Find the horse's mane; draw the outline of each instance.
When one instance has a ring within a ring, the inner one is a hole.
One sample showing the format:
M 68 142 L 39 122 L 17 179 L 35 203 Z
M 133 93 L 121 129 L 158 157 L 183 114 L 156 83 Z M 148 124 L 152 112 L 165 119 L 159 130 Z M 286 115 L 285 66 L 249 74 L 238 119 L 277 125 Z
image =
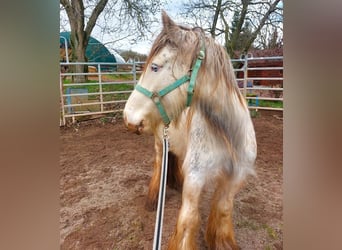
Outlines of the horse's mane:
M 200 42 L 197 38 L 194 45 L 191 40 L 191 42 L 188 41 L 193 39 L 194 34 L 198 34 L 203 31 L 199 28 L 190 28 L 182 25 L 178 25 L 172 29 L 166 29 L 165 26 L 159 35 L 158 35 L 153 44 L 145 65 L 149 65 L 152 61 L 152 60 L 164 47 L 169 46 L 170 48 L 178 50 L 178 57 L 184 57 L 190 55 L 190 58 L 178 58 L 184 61 L 189 61 L 193 64 L 196 59 L 200 46 Z M 186 44 L 191 44 L 191 47 L 185 46 Z M 189 51 L 193 51 L 195 53 L 189 53 Z
M 204 42 L 205 46 L 205 58 L 203 61 L 201 69 L 202 73 L 209 73 L 204 71 L 210 69 L 213 76 L 222 78 L 212 82 L 215 83 L 225 83 L 228 90 L 240 93 L 237 86 L 235 78 L 234 78 L 232 65 L 229 57 L 225 49 L 221 45 L 217 44 L 213 38 L 205 35 L 204 31 L 199 27 L 191 28 L 177 24 L 178 31 L 177 29 L 172 30 L 168 30 L 164 28 L 155 40 L 148 57 L 145 65 L 149 65 L 154 57 L 160 52 L 162 48 L 169 46 L 174 49 L 178 50 L 177 56 L 180 61 L 191 61 L 190 65 L 193 65 Z M 243 97 L 239 95 L 241 102 L 244 102 Z M 193 36 L 197 36 L 194 44 L 193 41 Z M 191 43 L 187 41 L 191 39 Z
M 239 159 L 242 154 L 245 140 L 244 139 L 245 133 L 244 131 L 246 122 L 243 120 L 247 117 L 241 113 L 248 110 L 246 103 L 237 85 L 232 65 L 229 57 L 224 47 L 218 44 L 210 37 L 206 37 L 206 56 L 199 80 L 199 88 L 195 91 L 195 95 L 201 96 L 201 101 L 197 102 L 197 108 L 205 119 L 208 124 L 211 131 L 217 138 L 221 138 L 226 146 L 231 156 L 233 162 Z

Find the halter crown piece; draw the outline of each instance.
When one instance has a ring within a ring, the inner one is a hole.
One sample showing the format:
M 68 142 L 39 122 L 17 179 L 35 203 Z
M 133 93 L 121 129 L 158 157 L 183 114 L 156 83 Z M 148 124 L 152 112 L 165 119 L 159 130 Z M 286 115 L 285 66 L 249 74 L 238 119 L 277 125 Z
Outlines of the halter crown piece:
M 158 109 L 163 121 L 166 126 L 170 124 L 171 121 L 166 112 L 164 107 L 161 102 L 161 98 L 167 94 L 174 90 L 186 82 L 190 81 L 187 91 L 187 100 L 186 105 L 188 108 L 191 104 L 195 86 L 196 82 L 197 75 L 202 62 L 205 56 L 205 47 L 203 42 L 203 45 L 199 52 L 195 63 L 193 67 L 191 75 L 185 75 L 179 79 L 157 92 L 152 92 L 145 88 L 139 85 L 136 85 L 135 89 L 149 98 L 155 103 Z

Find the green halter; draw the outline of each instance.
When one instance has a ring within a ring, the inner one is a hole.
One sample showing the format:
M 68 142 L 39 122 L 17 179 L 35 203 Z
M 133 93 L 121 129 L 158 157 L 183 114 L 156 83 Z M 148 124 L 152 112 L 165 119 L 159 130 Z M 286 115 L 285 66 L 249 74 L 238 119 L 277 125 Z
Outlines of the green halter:
M 181 78 L 177 80 L 161 90 L 157 92 L 152 92 L 143 87 L 139 85 L 136 85 L 135 89 L 149 98 L 155 103 L 159 111 L 163 121 L 165 125 L 169 125 L 171 121 L 166 112 L 161 102 L 161 98 L 167 94 L 190 80 L 190 82 L 187 91 L 187 99 L 186 106 L 190 106 L 192 99 L 198 71 L 205 56 L 205 50 L 204 46 L 199 52 L 197 59 L 192 70 L 191 76 L 185 75 Z

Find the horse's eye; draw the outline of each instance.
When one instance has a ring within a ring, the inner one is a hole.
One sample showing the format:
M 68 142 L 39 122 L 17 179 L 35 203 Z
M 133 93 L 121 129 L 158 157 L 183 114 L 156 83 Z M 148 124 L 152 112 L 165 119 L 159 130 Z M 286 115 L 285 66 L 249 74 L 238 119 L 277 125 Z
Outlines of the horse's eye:
M 152 63 L 151 68 L 151 69 L 153 72 L 157 72 L 159 69 L 160 68 L 162 67 L 160 66 L 159 66 L 156 64 Z

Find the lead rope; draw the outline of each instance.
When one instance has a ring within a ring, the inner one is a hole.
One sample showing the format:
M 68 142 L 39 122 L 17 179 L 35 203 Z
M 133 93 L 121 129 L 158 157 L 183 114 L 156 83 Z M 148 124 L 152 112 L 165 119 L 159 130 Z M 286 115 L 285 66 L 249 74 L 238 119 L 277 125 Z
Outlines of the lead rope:
M 166 189 L 167 176 L 168 162 L 168 138 L 169 140 L 168 133 L 168 126 L 165 126 L 163 132 L 163 151 L 162 162 L 161 171 L 160 182 L 159 193 L 156 218 L 155 227 L 153 246 L 153 250 L 161 250 L 162 228 L 163 224 L 164 208 Z

